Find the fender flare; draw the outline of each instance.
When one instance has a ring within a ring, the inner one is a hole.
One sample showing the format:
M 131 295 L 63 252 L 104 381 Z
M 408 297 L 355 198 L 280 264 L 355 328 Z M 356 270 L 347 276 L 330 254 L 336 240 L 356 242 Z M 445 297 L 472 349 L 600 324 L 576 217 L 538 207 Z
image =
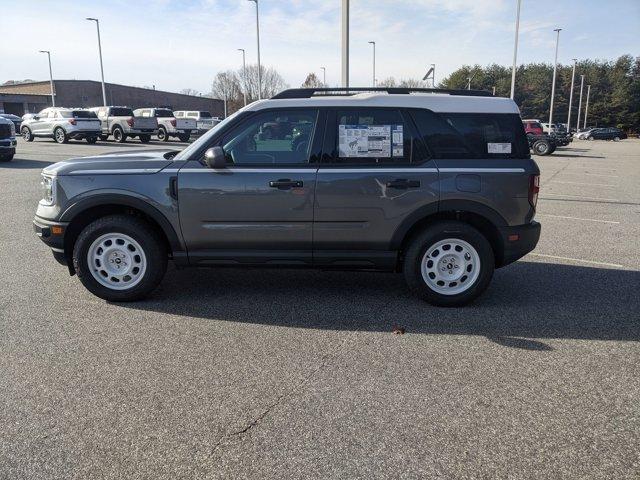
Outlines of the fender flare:
M 473 213 L 481 216 L 497 227 L 508 226 L 507 221 L 494 209 L 484 204 L 469 200 L 445 200 L 438 203 L 436 202 L 423 206 L 404 219 L 394 233 L 391 240 L 390 245 L 390 250 L 399 250 L 408 232 L 419 222 L 428 217 L 441 212 L 456 211 Z
M 166 237 L 174 255 L 181 252 L 186 252 L 183 242 L 171 223 L 163 213 L 154 206 L 152 201 L 143 196 L 127 191 L 103 191 L 99 192 L 88 192 L 79 198 L 62 213 L 58 219 L 62 222 L 72 222 L 77 215 L 93 207 L 108 205 L 116 205 L 134 208 L 144 213 L 154 220 L 160 227 Z

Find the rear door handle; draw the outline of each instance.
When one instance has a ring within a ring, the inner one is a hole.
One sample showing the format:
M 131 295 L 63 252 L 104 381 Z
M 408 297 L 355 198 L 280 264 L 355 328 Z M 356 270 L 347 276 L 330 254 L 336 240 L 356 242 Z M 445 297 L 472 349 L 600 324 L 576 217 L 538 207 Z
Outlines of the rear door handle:
M 420 181 L 415 180 L 401 179 L 396 179 L 386 183 L 386 187 L 390 188 L 399 189 L 419 188 L 421 184 Z
M 303 187 L 303 181 L 297 180 L 284 179 L 280 179 L 276 181 L 270 181 L 269 186 L 273 188 L 277 188 L 283 190 L 294 188 L 298 188 Z

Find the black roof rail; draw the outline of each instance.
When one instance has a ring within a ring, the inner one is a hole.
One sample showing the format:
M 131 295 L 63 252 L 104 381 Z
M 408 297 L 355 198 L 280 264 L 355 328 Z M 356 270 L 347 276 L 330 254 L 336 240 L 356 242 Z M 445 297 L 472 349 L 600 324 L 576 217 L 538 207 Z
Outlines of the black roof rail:
M 314 96 L 331 95 L 340 95 L 347 96 L 365 92 L 384 92 L 390 94 L 430 93 L 442 93 L 451 95 L 468 96 L 493 96 L 492 92 L 481 90 L 451 89 L 427 88 L 393 87 L 338 87 L 334 88 L 302 88 L 288 89 L 278 93 L 271 99 L 291 99 L 310 98 Z

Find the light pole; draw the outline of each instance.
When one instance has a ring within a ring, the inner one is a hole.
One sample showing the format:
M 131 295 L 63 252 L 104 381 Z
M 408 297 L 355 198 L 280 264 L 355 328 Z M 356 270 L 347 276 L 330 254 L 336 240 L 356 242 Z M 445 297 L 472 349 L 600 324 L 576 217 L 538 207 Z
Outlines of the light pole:
M 570 96 L 569 107 L 567 123 L 567 133 L 569 133 L 571 128 L 570 123 L 571 119 L 572 107 L 572 102 L 574 87 L 575 75 L 576 69 L 577 59 L 573 59 L 574 65 L 573 64 L 572 76 L 571 85 Z
M 323 67 L 320 67 L 323 72 L 323 84 L 325 88 L 327 87 L 326 80 L 326 67 L 322 66 Z
M 342 10 L 341 15 L 341 58 L 342 62 L 341 81 L 343 88 L 349 88 L 349 0 L 342 0 L 341 9 Z
M 431 64 L 433 70 L 432 71 L 432 88 L 435 88 L 435 64 Z
M 98 41 L 99 54 L 101 73 L 102 90 L 103 102 L 103 106 L 107 105 L 105 85 L 104 78 L 103 63 L 101 47 L 101 40 L 100 35 L 99 20 L 96 18 L 87 17 L 86 20 L 90 21 L 94 21 L 96 22 Z
M 589 102 L 590 93 L 590 89 L 591 85 L 588 85 L 587 96 L 586 100 L 585 113 L 583 129 L 584 127 L 586 130 L 588 112 Z
M 244 106 L 248 105 L 247 104 L 246 87 L 246 64 L 245 49 L 240 48 L 237 50 L 242 52 L 243 66 L 243 90 Z
M 559 40 L 559 34 L 562 29 L 559 28 L 554 30 L 557 34 L 555 52 L 555 56 L 553 73 L 552 86 L 550 106 L 549 119 L 549 126 L 550 132 L 552 128 L 551 126 L 553 122 L 553 109 L 555 92 L 555 88 L 557 69 L 557 63 Z
M 471 88 L 471 82 L 478 72 L 477 71 L 475 72 L 467 78 L 468 82 L 467 89 L 470 90 Z
M 259 0 L 248 0 L 255 3 L 256 7 L 256 22 L 257 44 L 257 49 L 258 71 L 258 99 L 261 99 L 262 91 L 262 75 L 261 68 L 260 49 L 260 45 L 259 22 Z
M 46 50 L 40 50 L 39 53 L 46 53 L 48 56 L 48 62 L 50 74 L 50 86 L 51 92 L 52 106 L 55 107 L 55 101 L 54 88 L 52 72 L 50 51 Z
M 375 87 L 376 85 L 376 42 L 374 41 L 367 42 L 373 46 L 373 67 L 372 86 Z
M 584 79 L 585 75 L 581 75 L 581 83 L 579 101 L 578 115 L 577 119 L 576 130 L 577 132 L 579 130 L 581 114 L 582 99 L 583 95 Z
M 518 48 L 519 26 L 521 5 L 521 0 L 517 0 L 517 13 L 516 18 L 515 33 L 514 50 L 512 70 L 511 87 L 510 99 L 514 100 L 515 82 L 516 73 L 517 53 Z

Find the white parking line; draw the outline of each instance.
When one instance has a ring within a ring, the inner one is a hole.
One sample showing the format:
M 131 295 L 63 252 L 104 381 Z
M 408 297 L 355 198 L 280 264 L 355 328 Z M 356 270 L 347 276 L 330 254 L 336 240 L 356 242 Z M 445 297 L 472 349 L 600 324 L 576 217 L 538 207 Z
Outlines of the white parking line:
M 554 183 L 565 184 L 578 185 L 591 186 L 610 187 L 614 187 L 617 185 L 609 184 L 594 184 L 590 183 L 574 182 L 559 181 L 555 180 L 551 180 L 549 183 L 553 182 Z
M 620 224 L 620 222 L 616 221 L 609 221 L 605 220 L 593 219 L 577 217 L 557 215 L 547 214 L 543 214 L 537 213 L 536 216 L 547 217 L 557 218 L 561 219 L 565 219 L 596 222 L 602 223 L 613 224 Z
M 611 201 L 616 202 L 620 200 L 613 198 L 592 197 L 580 196 L 573 195 L 559 194 L 548 193 L 546 192 L 539 198 L 544 198 L 544 196 L 564 197 L 568 198 L 572 198 L 588 200 L 592 200 Z
M 604 262 L 600 262 L 575 258 L 559 256 L 542 254 L 534 253 L 530 253 L 529 255 L 540 257 L 547 258 L 562 260 L 579 263 L 591 264 L 595 265 L 606 266 L 623 269 L 627 269 L 623 265 Z

